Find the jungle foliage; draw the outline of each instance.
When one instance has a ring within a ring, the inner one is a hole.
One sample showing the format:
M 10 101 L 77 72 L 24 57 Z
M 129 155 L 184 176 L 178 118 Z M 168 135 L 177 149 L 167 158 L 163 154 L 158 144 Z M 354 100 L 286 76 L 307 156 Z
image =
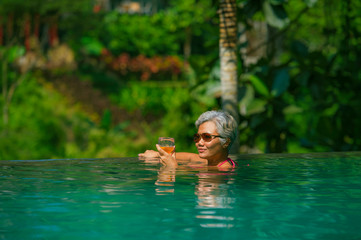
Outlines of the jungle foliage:
M 0 40 L 1 82 L 0 159 L 79 158 L 134 156 L 145 149 L 153 148 L 158 135 L 170 135 L 176 138 L 178 151 L 194 151 L 191 137 L 195 130 L 193 124 L 201 112 L 220 108 L 220 92 L 218 50 L 218 1 L 200 0 L 169 1 L 154 14 L 126 14 L 92 5 L 92 1 L 53 1 L 45 3 L 39 0 L 30 2 L 3 0 L 0 4 Z M 239 129 L 241 152 L 299 152 L 322 151 L 355 151 L 361 148 L 360 110 L 361 100 L 358 96 L 360 89 L 361 16 L 358 12 L 361 4 L 355 0 L 336 1 L 316 0 L 266 0 L 252 1 L 238 0 L 238 21 L 247 31 L 252 30 L 254 22 L 267 23 L 268 34 L 255 49 L 249 49 L 250 42 L 243 42 L 239 46 L 239 111 L 241 122 Z M 102 93 L 82 102 L 80 96 L 88 93 L 84 86 L 76 90 L 78 96 L 68 96 L 66 90 L 78 86 L 61 80 L 70 76 L 78 81 L 85 82 Z M 264 47 L 268 50 L 255 62 L 248 65 L 246 53 Z M 99 111 L 91 110 L 95 105 L 99 107 Z M 104 98 L 112 103 L 102 103 Z

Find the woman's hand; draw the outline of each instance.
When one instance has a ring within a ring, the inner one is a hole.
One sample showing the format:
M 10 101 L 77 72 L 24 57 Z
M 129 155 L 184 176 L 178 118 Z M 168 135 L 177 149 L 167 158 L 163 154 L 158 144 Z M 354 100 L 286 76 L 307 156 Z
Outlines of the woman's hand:
M 174 168 L 178 167 L 178 164 L 176 160 L 175 154 L 175 150 L 170 154 L 165 151 L 157 144 L 156 143 L 156 147 L 159 153 L 160 161 L 163 165 L 170 167 L 174 167 Z
M 138 157 L 143 158 L 160 158 L 160 156 L 159 152 L 152 150 L 147 150 L 143 153 L 138 154 Z

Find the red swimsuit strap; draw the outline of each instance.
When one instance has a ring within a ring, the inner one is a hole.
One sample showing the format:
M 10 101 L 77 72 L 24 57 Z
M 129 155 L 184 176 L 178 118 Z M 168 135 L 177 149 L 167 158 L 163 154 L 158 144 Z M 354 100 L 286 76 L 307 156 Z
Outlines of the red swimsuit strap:
M 217 166 L 219 167 L 225 163 L 228 162 L 232 165 L 233 169 L 236 165 L 239 165 L 237 163 L 230 158 L 228 158 L 219 165 Z

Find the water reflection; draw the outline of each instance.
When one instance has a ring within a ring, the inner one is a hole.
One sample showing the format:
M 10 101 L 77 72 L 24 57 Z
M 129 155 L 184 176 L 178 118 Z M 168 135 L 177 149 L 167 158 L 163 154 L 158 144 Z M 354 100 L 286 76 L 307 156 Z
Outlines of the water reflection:
M 231 196 L 230 185 L 233 181 L 232 173 L 220 172 L 214 172 L 202 172 L 198 174 L 198 182 L 195 188 L 195 194 L 197 197 L 197 202 L 196 209 L 198 209 L 198 213 L 195 217 L 199 220 L 201 227 L 206 228 L 230 228 L 234 226 L 233 221 L 235 219 L 231 210 L 234 206 L 235 202 L 235 198 Z
M 198 174 L 198 182 L 195 188 L 195 193 L 198 198 L 198 207 L 229 208 L 231 208 L 231 204 L 235 201 L 229 195 L 228 191 L 229 189 L 229 185 L 232 180 L 230 173 L 218 172 L 220 173 L 212 172 L 203 172 Z
M 157 195 L 172 194 L 174 194 L 174 184 L 176 177 L 175 178 L 176 171 L 174 168 L 170 168 L 166 166 L 162 166 L 158 172 L 158 178 L 155 184 L 157 186 L 156 191 Z
M 206 167 L 198 168 L 196 171 L 194 168 L 184 167 L 184 166 L 177 169 L 161 166 L 158 172 L 158 177 L 155 183 L 156 189 L 155 188 L 156 195 L 174 195 L 177 190 L 182 191 L 182 187 L 194 188 L 194 194 L 195 198 L 194 205 L 194 217 L 198 225 L 203 228 L 229 228 L 234 227 L 233 221 L 235 220 L 234 214 L 232 210 L 236 202 L 235 198 L 232 194 L 232 188 L 234 181 L 235 172 L 227 171 L 221 171 L 217 169 L 209 169 Z M 176 184 L 182 185 L 179 188 Z

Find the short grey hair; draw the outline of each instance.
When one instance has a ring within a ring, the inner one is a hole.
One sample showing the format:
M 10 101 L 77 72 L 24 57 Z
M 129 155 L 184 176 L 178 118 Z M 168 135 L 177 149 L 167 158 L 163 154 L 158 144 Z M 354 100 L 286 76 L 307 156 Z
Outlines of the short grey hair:
M 237 136 L 237 132 L 238 128 L 237 123 L 233 117 L 229 113 L 222 111 L 216 111 L 212 110 L 214 111 L 209 111 L 205 112 L 199 116 L 200 117 L 196 120 L 195 124 L 197 128 L 198 129 L 200 125 L 206 122 L 211 121 L 216 124 L 217 131 L 220 136 L 221 136 L 220 141 L 222 145 L 226 144 L 228 138 L 230 141 L 228 148 L 228 151 L 234 142 Z

